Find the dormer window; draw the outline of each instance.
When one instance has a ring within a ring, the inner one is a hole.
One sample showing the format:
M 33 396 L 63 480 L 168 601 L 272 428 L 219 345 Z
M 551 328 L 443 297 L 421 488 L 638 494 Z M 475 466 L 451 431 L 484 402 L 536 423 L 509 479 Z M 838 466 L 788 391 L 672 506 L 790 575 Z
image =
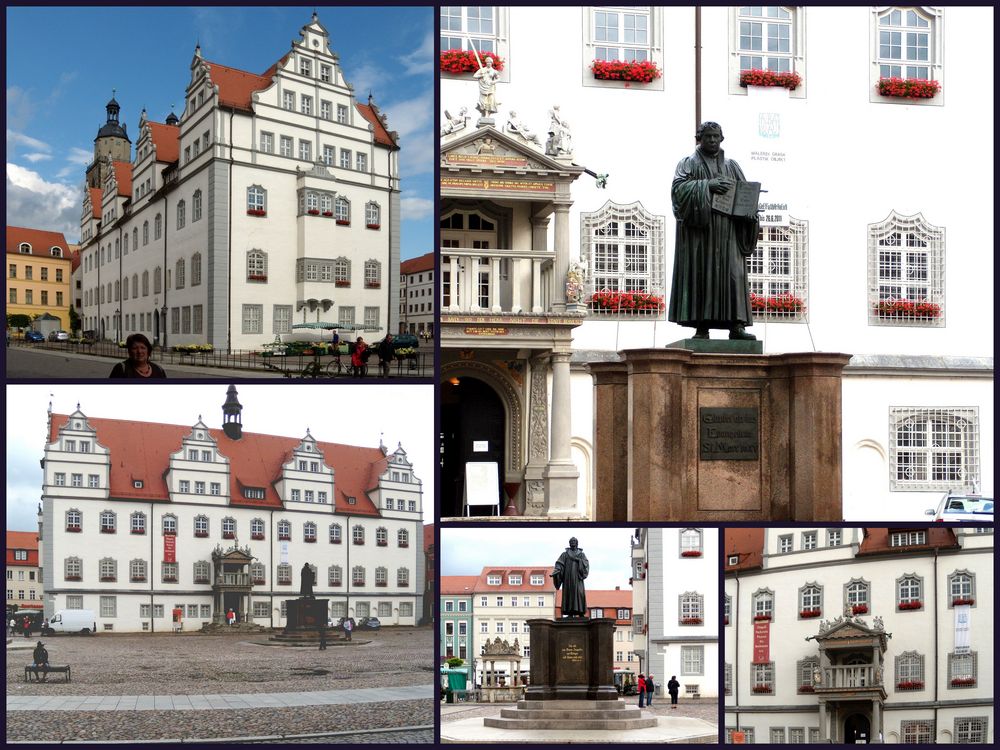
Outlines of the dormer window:
M 133 487 L 136 489 L 142 489 L 144 485 L 144 484 L 143 480 L 133 480 Z
M 890 534 L 890 546 L 893 547 L 921 545 L 926 544 L 926 531 L 920 530 L 916 531 L 894 532 Z
M 20 243 L 19 248 L 19 252 L 23 254 L 31 254 L 31 245 L 27 243 Z
M 544 585 L 544 576 L 539 574 L 532 574 L 530 578 L 530 584 L 533 586 L 539 586 Z
M 502 580 L 502 576 L 498 575 L 487 575 L 487 585 L 496 586 L 501 585 Z
M 508 577 L 508 581 L 509 585 L 516 586 L 522 585 L 522 574 L 510 574 Z
M 265 497 L 265 493 L 264 488 L 260 488 L 244 487 L 242 494 L 245 499 L 263 500 Z
M 735 565 L 739 563 L 739 555 L 730 555 L 727 559 L 727 565 Z

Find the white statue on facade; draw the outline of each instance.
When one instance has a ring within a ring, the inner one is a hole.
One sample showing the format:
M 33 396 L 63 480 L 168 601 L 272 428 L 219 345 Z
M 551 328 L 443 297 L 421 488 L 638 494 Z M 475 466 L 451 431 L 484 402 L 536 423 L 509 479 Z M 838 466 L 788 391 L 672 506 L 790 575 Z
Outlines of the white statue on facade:
M 537 135 L 528 129 L 519 119 L 516 112 L 512 110 L 509 114 L 507 126 L 506 127 L 508 131 L 517 135 L 527 141 L 540 145 Z
M 496 99 L 496 83 L 500 76 L 499 72 L 495 69 L 492 57 L 487 57 L 484 63 L 480 63 L 480 68 L 473 76 L 479 83 L 479 100 L 477 107 L 483 118 L 487 118 L 492 114 L 498 111 L 498 103 Z M 480 59 L 477 54 L 477 62 Z
M 446 121 L 441 130 L 441 136 L 446 135 L 465 128 L 468 120 L 467 107 L 463 106 L 459 111 L 457 116 L 452 116 L 448 110 L 444 111 Z
M 572 262 L 567 273 L 566 290 L 566 299 L 567 303 L 580 303 L 583 293 L 583 280 L 584 274 L 583 269 L 580 264 L 576 262 Z
M 548 131 L 548 139 L 546 145 L 546 154 L 553 156 L 568 155 L 572 153 L 571 136 L 569 129 L 569 123 L 562 117 L 559 105 L 554 105 L 550 111 L 550 123 Z

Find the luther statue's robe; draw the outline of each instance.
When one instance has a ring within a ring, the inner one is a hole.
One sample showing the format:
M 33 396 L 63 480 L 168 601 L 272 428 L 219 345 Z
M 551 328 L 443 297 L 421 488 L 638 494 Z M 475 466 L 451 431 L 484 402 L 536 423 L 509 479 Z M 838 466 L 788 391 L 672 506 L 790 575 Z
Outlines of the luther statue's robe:
M 569 547 L 560 556 L 555 565 L 552 576 L 556 590 L 562 587 L 562 597 L 561 608 L 563 616 L 585 616 L 587 609 L 584 582 L 589 573 L 589 562 L 581 549 Z
M 671 193 L 673 212 L 677 222 L 674 264 L 668 319 L 681 325 L 699 328 L 732 328 L 737 325 L 749 326 L 753 323 L 746 272 L 746 257 L 753 253 L 759 229 L 757 220 L 734 217 L 713 211 L 708 183 L 714 177 L 724 177 L 734 181 L 746 181 L 736 161 L 725 159 L 721 149 L 716 157 L 705 155 L 699 149 L 678 163 L 673 180 Z

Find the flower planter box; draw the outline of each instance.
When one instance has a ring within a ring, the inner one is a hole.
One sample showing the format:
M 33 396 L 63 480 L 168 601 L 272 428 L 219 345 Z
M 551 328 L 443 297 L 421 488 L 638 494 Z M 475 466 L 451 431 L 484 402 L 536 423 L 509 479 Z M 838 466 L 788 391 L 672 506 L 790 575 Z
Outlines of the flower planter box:
M 365 284 L 365 288 L 372 289 L 377 289 L 381 288 L 381 286 L 380 282 L 366 282 Z
M 374 585 L 377 587 L 387 587 L 387 582 L 378 582 Z
M 67 526 L 65 530 L 69 533 L 80 533 L 83 529 L 79 526 Z
M 341 219 L 337 219 L 335 224 L 342 226 L 347 226 L 351 225 L 349 220 Z
M 751 69 L 740 72 L 740 86 L 745 87 L 751 86 L 770 87 L 779 87 L 795 90 L 802 82 L 801 76 L 793 72 L 775 72 L 767 70 Z
M 178 579 L 175 577 L 163 577 L 161 582 L 168 583 L 176 583 Z
M 634 312 L 638 311 L 661 312 L 665 309 L 665 304 L 662 296 L 639 292 L 595 292 L 591 297 L 589 304 L 594 312 Z
M 698 550 L 687 550 L 683 552 L 682 551 L 681 556 L 687 558 L 698 558 L 702 557 L 702 552 Z
M 802 685 L 798 687 L 798 693 L 802 694 L 803 693 L 815 693 L 815 688 L 811 685 Z
M 247 209 L 246 213 L 248 216 L 261 217 L 266 216 L 266 211 L 262 209 Z
M 897 684 L 896 687 L 897 690 L 919 690 L 924 688 L 924 681 L 905 681 Z
M 904 602 L 899 604 L 898 607 L 899 610 L 918 610 L 922 608 L 922 602 L 918 601 L 911 601 L 909 602 Z
M 800 612 L 800 618 L 815 618 L 821 616 L 821 610 L 804 610 Z
M 380 224 L 376 224 L 371 223 L 367 224 L 366 223 L 366 228 L 376 230 L 380 229 Z
M 223 532 L 222 534 L 222 538 L 225 539 L 234 539 L 235 537 L 235 532 Z
M 134 535 L 143 535 L 145 534 L 145 530 L 143 529 L 132 529 L 130 533 Z
M 729 617 L 724 617 L 724 625 L 729 625 Z
M 386 547 L 387 545 L 387 541 L 379 541 L 375 544 L 380 547 Z
M 952 600 L 952 606 L 963 605 L 971 605 L 975 603 L 975 600 L 972 598 L 957 598 Z
M 279 581 L 278 580 L 277 585 L 282 586 L 288 586 L 292 585 L 290 580 L 287 581 Z
M 265 585 L 266 582 L 265 579 L 258 579 L 254 578 L 256 579 L 252 579 L 252 584 L 255 585 Z
M 758 295 L 751 292 L 750 296 L 752 313 L 768 313 L 792 315 L 801 313 L 805 306 L 803 300 L 791 294 L 784 294 L 773 296 Z
M 209 583 L 209 579 L 207 578 L 198 578 L 194 579 L 194 584 L 207 584 Z
M 323 213 L 322 211 L 322 216 L 327 217 L 332 217 L 334 212 L 330 211 L 324 211 Z
M 472 50 L 445 50 L 440 53 L 439 66 L 440 72 L 455 74 L 471 73 L 477 71 L 480 67 L 475 54 Z M 479 58 L 485 63 L 485 58 L 492 58 L 496 71 L 502 71 L 504 66 L 504 60 L 491 51 L 480 51 Z
M 251 534 L 251 539 L 254 540 L 264 540 L 265 538 L 264 534 Z
M 328 585 L 331 587 L 341 587 L 342 583 L 339 581 L 330 581 Z
M 80 581 L 82 580 L 82 576 L 76 575 L 67 575 L 69 576 L 64 576 L 64 580 L 67 581 Z
M 754 694 L 771 694 L 773 691 L 771 686 L 761 685 L 751 687 Z
M 954 678 L 949 682 L 953 686 L 975 686 L 976 682 L 976 678 L 969 677 L 971 678 Z
M 313 216 L 318 216 L 320 213 L 318 209 L 309 209 L 308 211 L 307 209 L 307 214 Z
M 594 60 L 590 67 L 596 80 L 610 80 L 641 83 L 649 83 L 661 77 L 663 73 L 658 68 L 655 62 L 649 61 L 628 61 L 614 60 L 610 61 Z
M 336 280 L 335 283 L 335 287 L 339 288 L 343 288 L 350 287 L 350 281 L 344 280 Z
M 699 625 L 703 622 L 702 618 L 696 617 L 690 617 L 688 618 L 683 618 L 680 620 L 680 624 L 685 625 Z
M 408 582 L 397 582 L 397 587 L 402 588 L 404 588 L 408 587 Z
M 206 538 L 209 536 L 209 532 L 205 531 L 195 531 L 193 535 L 197 538 Z
M 267 282 L 268 278 L 266 275 L 248 275 L 247 280 L 255 282 Z
M 400 542 L 402 543 L 398 543 L 398 547 L 401 548 L 408 548 L 408 542 Z
M 938 81 L 922 79 L 904 79 L 892 77 L 880 79 L 876 87 L 881 96 L 901 98 L 926 99 L 933 98 L 941 89 L 941 85 Z
M 130 582 L 146 582 L 146 578 L 144 577 L 134 577 L 130 579 Z
M 364 541 L 355 540 L 354 539 L 353 544 L 358 546 L 362 546 L 364 545 Z
M 178 532 L 171 530 L 164 530 L 162 533 L 163 536 L 176 536 Z
M 112 534 L 116 533 L 116 529 L 112 528 L 101 528 L 99 533 L 106 534 Z
M 100 578 L 100 582 L 116 582 L 116 577 L 112 576 L 101 576 Z
M 314 543 L 317 541 L 316 538 L 304 538 L 303 542 L 308 543 Z
M 332 544 L 341 544 L 343 540 L 339 539 L 331 539 L 330 542 Z
M 883 300 L 873 305 L 873 310 L 881 318 L 909 318 L 929 320 L 939 318 L 941 314 L 941 306 L 935 303 L 923 302 L 915 302 L 907 300 Z
M 772 616 L 767 614 L 759 614 L 754 616 L 754 622 L 761 621 L 771 621 Z
M 852 606 L 852 614 L 863 614 L 869 612 L 867 604 L 860 604 Z
M 278 538 L 279 541 L 291 541 L 291 539 L 290 535 L 279 535 Z

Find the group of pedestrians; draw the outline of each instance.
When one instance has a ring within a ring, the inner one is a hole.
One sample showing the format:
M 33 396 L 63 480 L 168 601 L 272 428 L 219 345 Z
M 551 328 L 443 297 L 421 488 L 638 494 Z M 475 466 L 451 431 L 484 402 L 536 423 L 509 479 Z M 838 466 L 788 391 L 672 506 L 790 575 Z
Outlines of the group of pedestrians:
M 656 687 L 653 674 L 646 675 L 639 673 L 637 685 L 639 700 L 638 704 L 640 708 L 651 706 Z M 671 699 L 671 708 L 676 710 L 678 701 L 680 683 L 676 680 L 676 676 L 672 676 L 667 685 L 667 691 Z
M 30 636 L 32 628 L 32 621 L 30 617 L 26 615 L 20 620 L 12 616 L 8 624 L 9 630 L 9 635 L 13 638 L 19 631 L 27 640 Z M 42 630 L 47 629 L 48 621 L 46 620 Z

